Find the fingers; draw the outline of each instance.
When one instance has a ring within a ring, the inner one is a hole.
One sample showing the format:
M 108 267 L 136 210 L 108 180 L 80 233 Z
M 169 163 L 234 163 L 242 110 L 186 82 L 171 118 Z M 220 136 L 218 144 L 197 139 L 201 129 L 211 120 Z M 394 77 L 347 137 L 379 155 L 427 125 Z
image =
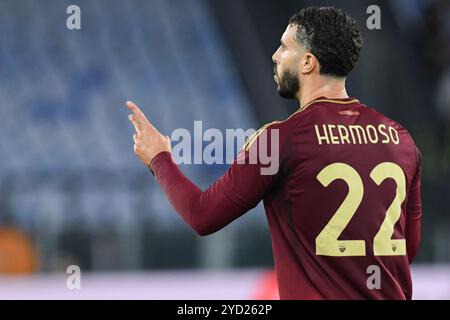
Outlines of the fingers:
M 133 115 L 129 115 L 129 117 L 128 117 L 130 121 L 133 125 L 138 135 L 140 135 L 143 129 L 142 125 L 139 120 L 139 119 L 135 118 L 137 117 Z
M 127 101 L 126 103 L 128 107 L 136 116 L 137 117 L 143 120 L 147 118 L 146 117 L 144 114 L 139 108 L 136 104 L 131 101 Z
M 138 139 L 137 134 L 134 134 L 133 136 L 134 144 L 133 148 L 136 155 L 138 155 Z
M 140 124 L 142 130 L 144 126 L 150 129 L 151 130 L 157 131 L 157 129 L 153 126 L 145 115 L 135 103 L 131 101 L 127 101 L 126 103 L 129 109 L 132 111 L 136 121 Z
M 137 153 L 138 150 L 137 150 L 140 143 L 140 140 L 138 134 L 133 134 L 134 148 L 135 153 Z

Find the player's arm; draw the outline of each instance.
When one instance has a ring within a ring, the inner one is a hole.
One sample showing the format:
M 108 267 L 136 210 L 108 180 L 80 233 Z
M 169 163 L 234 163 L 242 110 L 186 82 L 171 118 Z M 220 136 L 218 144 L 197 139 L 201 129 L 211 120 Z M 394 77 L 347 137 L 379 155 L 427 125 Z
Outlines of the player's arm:
M 412 182 L 411 185 L 408 196 L 407 208 L 406 225 L 406 241 L 408 258 L 410 263 L 413 261 L 416 256 L 419 247 L 420 241 L 421 215 L 422 215 L 421 198 L 421 192 L 420 188 L 421 182 L 421 156 L 420 151 L 416 148 L 417 160 L 417 170 Z
M 276 174 L 268 175 L 261 174 L 262 165 L 258 162 L 251 164 L 244 160 L 245 164 L 238 164 L 236 160 L 225 174 L 206 190 L 202 191 L 183 174 L 179 168 L 172 160 L 170 150 L 170 139 L 160 134 L 157 129 L 153 127 L 145 116 L 134 103 L 126 103 L 133 113 L 129 118 L 136 130 L 134 137 L 135 144 L 134 149 L 136 154 L 145 165 L 149 166 L 170 202 L 175 209 L 188 224 L 200 235 L 207 235 L 220 229 L 238 217 L 257 205 L 274 183 L 276 178 Z M 249 157 L 249 151 L 242 150 L 240 156 Z

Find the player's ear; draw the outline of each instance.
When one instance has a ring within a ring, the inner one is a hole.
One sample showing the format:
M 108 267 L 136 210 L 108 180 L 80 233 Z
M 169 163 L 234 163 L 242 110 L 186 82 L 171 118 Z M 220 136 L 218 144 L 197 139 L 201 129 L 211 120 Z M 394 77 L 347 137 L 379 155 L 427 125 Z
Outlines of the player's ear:
M 316 57 L 311 53 L 310 52 L 306 52 L 303 56 L 301 60 L 300 71 L 304 74 L 309 74 L 315 70 L 318 66 L 318 62 Z

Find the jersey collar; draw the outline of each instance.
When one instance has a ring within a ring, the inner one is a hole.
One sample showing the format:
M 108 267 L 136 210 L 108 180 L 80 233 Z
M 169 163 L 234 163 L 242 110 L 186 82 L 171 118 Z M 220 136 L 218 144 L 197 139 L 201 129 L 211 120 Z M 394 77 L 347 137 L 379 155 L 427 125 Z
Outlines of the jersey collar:
M 345 98 L 329 98 L 322 96 L 313 100 L 301 107 L 300 107 L 299 111 L 303 111 L 304 110 L 313 104 L 320 103 L 330 103 L 346 105 L 357 103 L 359 103 L 359 100 L 353 97 Z

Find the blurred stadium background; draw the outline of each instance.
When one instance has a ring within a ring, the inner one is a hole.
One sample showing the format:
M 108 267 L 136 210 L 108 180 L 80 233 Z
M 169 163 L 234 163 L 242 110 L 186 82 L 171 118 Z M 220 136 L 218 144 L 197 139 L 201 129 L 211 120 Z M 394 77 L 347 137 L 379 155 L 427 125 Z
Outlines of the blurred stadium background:
M 273 119 L 284 119 L 296 109 L 296 103 L 278 99 L 273 78 L 271 57 L 291 15 L 306 5 L 332 5 L 345 9 L 356 18 L 365 36 L 365 45 L 358 67 L 348 80 L 349 93 L 407 126 L 423 153 L 422 195 L 423 199 L 422 243 L 414 268 L 415 299 L 450 299 L 450 208 L 445 202 L 450 195 L 450 2 L 445 0 L 336 1 L 276 0 L 149 0 L 145 1 L 93 0 L 64 1 L 46 0 L 0 0 L 0 117 L 0 299 L 43 298 L 234 299 L 275 298 L 271 244 L 264 212 L 261 205 L 215 235 L 200 238 L 185 225 L 169 205 L 148 171 L 136 158 L 132 149 L 132 128 L 127 119 L 128 111 L 123 103 L 129 99 L 136 101 L 159 128 L 168 135 L 176 128 L 193 129 L 193 120 L 202 120 L 204 128 L 257 128 Z M 227 170 L 225 165 L 182 165 L 183 171 L 204 189 Z M 82 271 L 82 291 L 66 290 L 67 265 L 79 265 Z M 75 3 L 81 7 L 81 30 L 71 31 L 66 28 L 66 7 Z M 382 30 L 368 30 L 366 8 L 372 4 L 379 4 L 382 15 Z

